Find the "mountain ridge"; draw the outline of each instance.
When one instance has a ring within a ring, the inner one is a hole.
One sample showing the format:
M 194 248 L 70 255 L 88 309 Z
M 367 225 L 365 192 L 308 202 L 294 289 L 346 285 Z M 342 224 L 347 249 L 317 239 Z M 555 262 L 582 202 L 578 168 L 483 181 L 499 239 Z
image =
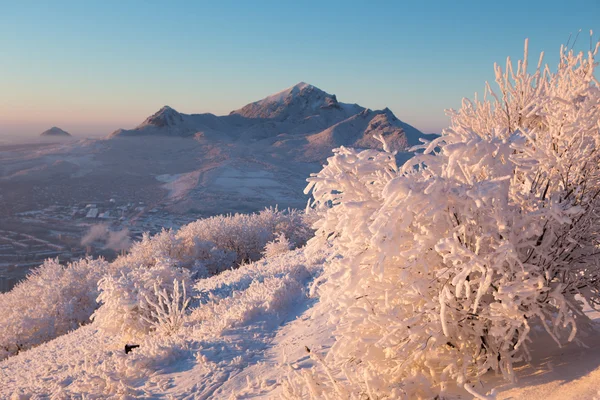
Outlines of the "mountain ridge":
M 276 137 L 281 148 L 282 142 L 291 141 L 295 150 L 300 154 L 308 152 L 317 153 L 324 156 L 334 147 L 344 146 L 381 148 L 381 143 L 372 137 L 376 134 L 382 134 L 390 144 L 393 151 L 406 151 L 409 147 L 419 143 L 419 138 L 427 136 L 411 125 L 398 119 L 388 107 L 382 110 L 371 110 L 360 105 L 340 102 L 334 94 L 330 94 L 308 83 L 301 82 L 295 85 L 234 110 L 227 115 L 219 116 L 210 113 L 198 114 L 183 114 L 168 106 L 164 106 L 133 129 L 120 129 L 110 134 L 111 138 L 122 136 L 152 136 L 197 137 L 247 142 L 273 141 Z M 312 162 L 323 157 L 308 157 Z

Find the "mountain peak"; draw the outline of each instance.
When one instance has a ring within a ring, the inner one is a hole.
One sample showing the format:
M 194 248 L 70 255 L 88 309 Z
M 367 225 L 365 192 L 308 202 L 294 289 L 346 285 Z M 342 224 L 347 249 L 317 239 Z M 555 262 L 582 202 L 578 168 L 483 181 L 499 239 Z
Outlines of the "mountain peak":
M 380 113 L 384 115 L 391 121 L 399 121 L 398 119 L 391 110 L 387 107 L 386 106 L 383 110 L 376 112 L 379 113 Z
M 296 89 L 301 90 L 308 87 L 313 87 L 314 89 L 314 86 L 302 81 L 296 84 L 297 85 L 292 86 L 292 89 Z
M 268 103 L 280 103 L 291 100 L 293 98 L 307 94 L 313 92 L 327 94 L 321 90 L 312 85 L 308 84 L 304 82 L 300 82 L 293 86 L 287 88 L 279 92 L 273 94 L 267 97 L 252 104 L 261 103 L 265 104 Z
M 232 114 L 238 114 L 248 118 L 287 119 L 290 115 L 304 117 L 318 114 L 320 109 L 340 108 L 336 96 L 329 94 L 314 86 L 304 82 L 300 82 L 295 85 L 267 97 L 263 99 L 249 104 L 239 110 L 233 111 Z
M 157 112 L 145 120 L 140 126 L 144 126 L 151 125 L 159 127 L 171 126 L 175 125 L 183 120 L 182 115 L 174 109 L 169 106 L 165 105 Z
M 306 92 L 310 92 L 314 91 L 314 92 L 327 94 L 322 90 L 312 85 L 302 81 L 295 85 L 280 92 L 278 93 L 283 93 L 287 92 L 292 95 L 299 95 Z

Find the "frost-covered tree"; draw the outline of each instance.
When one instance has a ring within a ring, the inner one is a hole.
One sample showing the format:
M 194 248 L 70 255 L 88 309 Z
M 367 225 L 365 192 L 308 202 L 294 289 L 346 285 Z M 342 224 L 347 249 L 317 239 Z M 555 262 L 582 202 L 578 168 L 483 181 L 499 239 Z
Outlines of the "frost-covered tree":
M 582 299 L 595 306 L 600 302 L 600 88 L 594 75 L 596 47 L 584 55 L 562 47 L 557 72 L 542 66 L 542 56 L 534 73 L 528 72 L 527 41 L 524 58 L 514 70 L 509 58 L 505 69 L 495 66 L 498 94 L 488 84 L 483 101 L 464 101 L 460 111 L 450 110 L 451 125 L 439 138 L 420 147 L 424 150 L 399 168 L 394 155 L 388 151 L 337 149 L 322 171 L 309 179 L 316 206 L 322 214 L 312 246 L 320 246 L 324 240 L 332 241 L 338 255 L 329 261 L 320 287 L 321 305 L 329 308 L 337 339 L 324 363 L 343 373 L 340 377 L 310 388 L 309 392 L 340 393 L 341 380 L 356 398 L 403 398 L 428 397 L 443 393 L 452 381 L 479 397 L 477 382 L 489 370 L 500 372 L 508 379 L 514 378 L 513 363 L 529 359 L 532 326 L 540 325 L 559 345 L 577 339 L 577 330 L 588 322 L 582 311 Z

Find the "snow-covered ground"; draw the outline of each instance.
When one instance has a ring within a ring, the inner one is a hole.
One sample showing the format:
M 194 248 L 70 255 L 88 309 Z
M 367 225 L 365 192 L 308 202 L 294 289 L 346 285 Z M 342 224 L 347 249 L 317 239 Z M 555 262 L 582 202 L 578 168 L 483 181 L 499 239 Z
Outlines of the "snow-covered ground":
M 317 313 L 318 298 L 309 296 L 309 288 L 321 272 L 326 252 L 312 252 L 303 248 L 269 258 L 196 282 L 192 295 L 194 304 L 183 328 L 171 337 L 150 336 L 133 338 L 106 332 L 94 322 L 42 345 L 14 356 L 0 363 L 0 397 L 20 399 L 35 398 L 146 398 L 209 399 L 278 398 L 284 394 L 283 384 L 289 376 L 305 369 L 318 368 L 308 352 L 324 355 L 334 341 L 326 313 Z M 532 364 L 517 368 L 518 383 L 507 384 L 492 375 L 483 377 L 488 390 L 497 385 L 497 399 L 600 399 L 600 341 L 597 336 L 582 339 L 590 345 L 589 349 L 572 346 L 560 349 L 542 340 L 536 350 Z M 455 389 L 451 398 L 473 398 L 468 393 Z M 142 345 L 130 353 L 124 354 L 125 343 Z
M 129 395 L 134 397 L 155 398 L 171 396 L 175 398 L 228 398 L 233 393 L 268 394 L 279 386 L 282 357 L 301 358 L 305 346 L 317 346 L 317 335 L 327 337 L 329 331 L 323 327 L 313 331 L 314 322 L 308 322 L 307 311 L 316 300 L 308 297 L 307 287 L 322 268 L 323 253 L 308 257 L 302 249 L 267 259 L 196 282 L 193 301 L 197 303 L 185 325 L 178 334 L 168 338 L 150 337 L 133 339 L 106 332 L 93 322 L 57 339 L 3 361 L 0 365 L 0 397 L 5 398 L 15 395 L 66 398 L 104 398 L 110 395 Z M 124 352 L 124 344 L 137 341 L 142 345 L 127 356 Z

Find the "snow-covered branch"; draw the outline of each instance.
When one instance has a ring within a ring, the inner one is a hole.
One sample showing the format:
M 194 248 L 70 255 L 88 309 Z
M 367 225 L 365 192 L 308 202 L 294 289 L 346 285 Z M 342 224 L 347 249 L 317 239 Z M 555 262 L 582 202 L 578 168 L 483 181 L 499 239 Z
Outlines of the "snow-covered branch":
M 514 379 L 513 363 L 528 359 L 532 326 L 540 325 L 560 344 L 573 340 L 578 328 L 586 324 L 578 294 L 592 304 L 600 303 L 600 151 L 600 90 L 593 74 L 598 46 L 586 55 L 562 48 L 557 72 L 542 66 L 542 57 L 534 73 L 527 72 L 527 44 L 524 58 L 514 69 L 509 59 L 506 68 L 495 67 L 499 95 L 488 84 L 483 101 L 464 101 L 460 111 L 449 110 L 451 125 L 437 140 L 423 146 L 424 151 L 399 168 L 392 153 L 369 150 L 337 149 L 322 171 L 310 178 L 308 187 L 323 218 L 316 223 L 317 235 L 310 246 L 330 240 L 339 254 L 328 263 L 321 292 L 321 306 L 329 308 L 337 340 L 328 356 L 336 367 L 349 373 L 347 380 L 357 394 L 369 387 L 370 398 L 430 396 L 443 393 L 450 381 L 473 391 L 480 376 L 490 370 L 501 372 L 507 379 Z

